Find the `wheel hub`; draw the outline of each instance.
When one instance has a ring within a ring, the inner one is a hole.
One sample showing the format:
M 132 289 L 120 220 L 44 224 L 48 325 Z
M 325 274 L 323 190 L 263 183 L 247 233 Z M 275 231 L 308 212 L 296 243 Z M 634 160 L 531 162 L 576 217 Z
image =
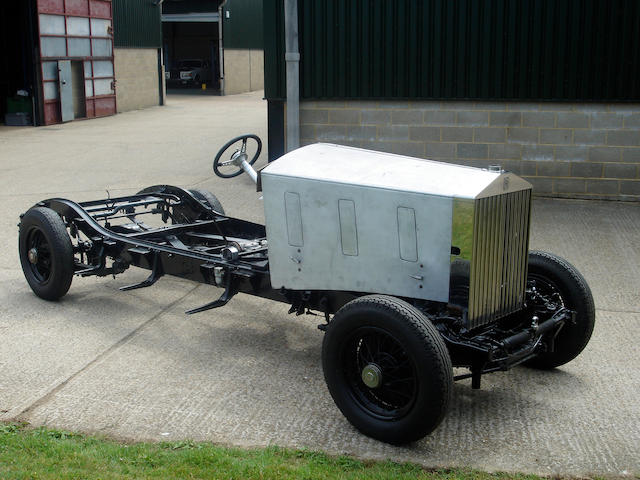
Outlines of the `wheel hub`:
M 375 363 L 370 363 L 363 368 L 361 375 L 362 380 L 365 385 L 370 388 L 378 388 L 382 383 L 382 372 L 380 368 Z
M 38 252 L 36 248 L 34 247 L 35 248 L 31 248 L 28 252 L 28 259 L 30 263 L 35 265 L 38 261 Z

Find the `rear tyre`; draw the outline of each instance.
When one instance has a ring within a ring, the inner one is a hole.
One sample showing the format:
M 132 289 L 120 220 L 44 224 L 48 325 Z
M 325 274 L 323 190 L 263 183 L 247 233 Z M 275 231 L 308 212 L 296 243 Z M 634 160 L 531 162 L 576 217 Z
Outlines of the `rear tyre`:
M 224 215 L 225 212 L 220 202 L 214 194 L 206 190 L 193 189 L 188 191 L 197 199 L 213 210 L 217 213 Z
M 575 267 L 560 257 L 547 252 L 533 251 L 529 253 L 528 276 L 527 280 L 528 288 L 535 287 L 539 293 L 553 302 L 558 308 L 562 306 L 576 312 L 575 323 L 566 322 L 554 340 L 554 351 L 542 352 L 524 364 L 528 366 L 541 369 L 550 369 L 567 363 L 579 355 L 586 346 L 590 339 L 595 325 L 595 308 L 593 298 L 589 287 L 583 276 L 579 273 Z
M 396 298 L 382 295 L 369 295 L 349 302 L 337 312 L 327 329 L 322 348 L 323 371 L 328 388 L 338 408 L 357 429 L 368 436 L 393 444 L 408 443 L 420 439 L 435 429 L 444 417 L 449 404 L 452 388 L 452 365 L 447 349 L 439 333 L 424 314 L 409 304 Z
M 37 296 L 46 300 L 57 300 L 66 294 L 70 287 L 74 272 L 74 265 L 73 248 L 64 223 L 59 215 L 53 210 L 43 207 L 35 207 L 26 212 L 20 221 L 19 236 L 19 255 L 23 272 L 28 283 L 33 291 Z

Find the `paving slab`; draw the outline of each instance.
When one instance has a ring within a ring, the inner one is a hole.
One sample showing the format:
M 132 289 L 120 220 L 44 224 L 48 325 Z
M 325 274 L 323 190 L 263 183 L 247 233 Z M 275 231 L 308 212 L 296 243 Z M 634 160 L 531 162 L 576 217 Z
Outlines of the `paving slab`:
M 594 292 L 598 320 L 592 341 L 578 359 L 550 373 L 523 368 L 484 377 L 482 391 L 471 390 L 468 380 L 455 384 L 451 408 L 442 425 L 427 438 L 406 447 L 392 447 L 359 434 L 334 406 L 323 380 L 320 358 L 322 337 L 316 317 L 286 315 L 286 305 L 240 294 L 224 308 L 186 317 L 183 311 L 210 301 L 221 292 L 212 287 L 166 277 L 151 288 L 123 293 L 118 288 L 146 277 L 146 272 L 132 269 L 119 277 L 75 279 L 68 296 L 59 303 L 43 302 L 31 293 L 21 273 L 17 255 L 17 216 L 38 200 L 60 195 L 80 201 L 103 196 L 106 187 L 112 195 L 131 193 L 158 182 L 214 191 L 230 214 L 255 221 L 263 221 L 262 204 L 252 182 L 244 176 L 231 180 L 216 179 L 210 170 L 214 151 L 232 136 L 253 131 L 266 139 L 266 108 L 259 93 L 229 97 L 170 97 L 169 105 L 107 118 L 38 129 L 0 130 L 0 240 L 6 247 L 0 251 L 0 419 L 26 419 L 34 424 L 104 434 L 135 440 L 205 440 L 227 445 L 248 446 L 281 445 L 352 454 L 364 458 L 407 460 L 430 466 L 463 466 L 483 469 L 545 473 L 626 475 L 640 472 L 640 352 L 640 271 L 640 204 L 535 199 L 530 247 L 560 253 L 582 271 Z
M 532 217 L 531 248 L 550 251 L 564 257 L 577 267 L 589 282 L 593 292 L 596 308 L 628 312 L 640 312 L 640 204 L 634 203 L 567 200 L 537 199 L 534 203 Z
M 92 365 L 46 403 L 30 411 L 27 419 L 37 424 L 55 425 L 74 430 L 95 431 L 126 438 L 158 440 L 212 440 L 230 445 L 255 446 L 274 444 L 298 448 L 303 447 L 372 458 L 416 461 L 428 466 L 462 466 L 493 470 L 521 470 L 542 473 L 614 473 L 637 468 L 640 433 L 636 420 L 640 415 L 637 393 L 640 388 L 640 375 L 634 368 L 622 369 L 627 377 L 621 382 L 615 380 L 621 372 L 620 365 L 637 365 L 640 358 L 628 333 L 640 322 L 640 314 L 599 314 L 597 331 L 587 351 L 572 363 L 551 373 L 522 368 L 485 377 L 482 391 L 472 391 L 468 382 L 456 383 L 452 405 L 442 425 L 432 435 L 408 447 L 397 448 L 359 435 L 336 409 L 325 387 L 320 362 L 321 335 L 312 320 L 287 316 L 285 307 L 242 295 L 225 311 L 185 320 L 182 312 L 198 297 L 206 301 L 206 286 L 200 289 L 174 306 L 124 345 Z
M 143 280 L 149 273 L 136 272 L 123 282 L 100 282 L 95 278 L 76 278 L 71 292 L 59 302 L 49 302 L 36 298 L 19 275 L 23 273 L 18 270 L 1 269 L 0 274 L 0 339 L 0 419 L 15 417 L 66 382 L 76 373 L 113 348 L 171 305 L 194 289 L 195 285 L 183 281 L 170 279 L 160 288 L 159 295 L 149 296 L 134 295 L 118 291 L 117 286 Z

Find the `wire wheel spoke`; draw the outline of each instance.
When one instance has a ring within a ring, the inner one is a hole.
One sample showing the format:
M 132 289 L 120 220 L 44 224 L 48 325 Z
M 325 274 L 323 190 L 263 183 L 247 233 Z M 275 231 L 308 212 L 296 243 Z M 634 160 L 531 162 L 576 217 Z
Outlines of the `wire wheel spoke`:
M 546 279 L 535 276 L 530 276 L 528 283 L 528 288 L 535 289 L 535 295 L 532 303 L 536 305 L 544 317 L 550 310 L 546 308 L 548 304 L 555 304 L 556 308 L 565 306 L 566 304 L 565 300 L 555 284 Z
M 374 361 L 374 357 L 372 352 L 372 348 L 370 347 L 368 342 L 366 338 L 361 339 L 361 347 L 363 348 L 359 351 L 361 359 L 367 363 L 369 363 Z
M 29 251 L 35 251 L 35 261 L 29 260 L 29 267 L 38 282 L 46 282 L 50 277 L 52 265 L 50 246 L 46 238 L 40 229 L 35 228 L 31 232 L 28 238 L 27 246 Z
M 356 331 L 344 350 L 345 371 L 353 396 L 362 407 L 376 415 L 388 418 L 395 418 L 411 407 L 417 395 L 417 383 L 416 372 L 411 359 L 407 354 L 398 340 L 384 330 L 373 327 L 365 327 Z M 365 384 L 365 375 L 370 375 Z
M 398 378 L 394 378 L 390 375 L 386 375 L 385 379 L 387 379 L 384 383 L 385 385 L 389 385 L 393 384 L 400 383 L 408 382 L 413 383 L 415 379 L 411 376 L 410 377 Z
M 412 398 L 412 394 L 406 390 L 402 389 L 395 389 L 387 387 L 385 388 L 386 392 L 387 393 L 391 393 L 399 397 L 407 399 L 411 399 Z

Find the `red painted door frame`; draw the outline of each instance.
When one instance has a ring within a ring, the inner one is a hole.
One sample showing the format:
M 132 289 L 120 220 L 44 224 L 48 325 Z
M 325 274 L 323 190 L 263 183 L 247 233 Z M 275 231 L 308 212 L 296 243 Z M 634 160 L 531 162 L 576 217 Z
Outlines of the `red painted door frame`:
M 82 61 L 85 69 L 91 68 L 90 74 L 85 70 L 85 84 L 84 88 L 86 111 L 86 118 L 92 118 L 116 114 L 117 108 L 115 90 L 115 78 L 113 44 L 112 0 L 37 0 L 37 5 L 40 45 L 40 65 L 42 76 L 41 92 L 44 106 L 44 123 L 47 125 L 61 122 L 61 107 L 59 95 L 55 98 L 47 98 L 46 93 L 51 97 L 56 87 L 44 84 L 57 82 L 56 78 L 47 78 L 45 70 L 45 64 L 62 60 Z M 53 15 L 62 17 L 64 21 L 64 32 L 44 33 L 41 15 Z M 44 56 L 43 43 L 55 41 L 51 39 L 64 39 L 64 55 Z M 86 18 L 89 28 L 88 35 L 76 35 L 69 31 L 69 18 Z M 77 56 L 70 56 L 69 42 L 87 40 L 89 45 L 89 55 Z M 96 62 L 111 62 L 111 74 L 97 76 L 94 67 Z M 108 52 L 93 52 L 97 41 L 104 45 L 109 45 Z M 94 25 L 99 23 L 105 25 L 105 20 L 109 22 L 106 31 L 94 31 Z M 110 82 L 110 87 L 105 94 L 104 90 L 105 82 Z M 100 91 L 96 95 L 96 85 L 100 85 Z M 92 22 L 92 18 L 98 21 L 104 22 Z

